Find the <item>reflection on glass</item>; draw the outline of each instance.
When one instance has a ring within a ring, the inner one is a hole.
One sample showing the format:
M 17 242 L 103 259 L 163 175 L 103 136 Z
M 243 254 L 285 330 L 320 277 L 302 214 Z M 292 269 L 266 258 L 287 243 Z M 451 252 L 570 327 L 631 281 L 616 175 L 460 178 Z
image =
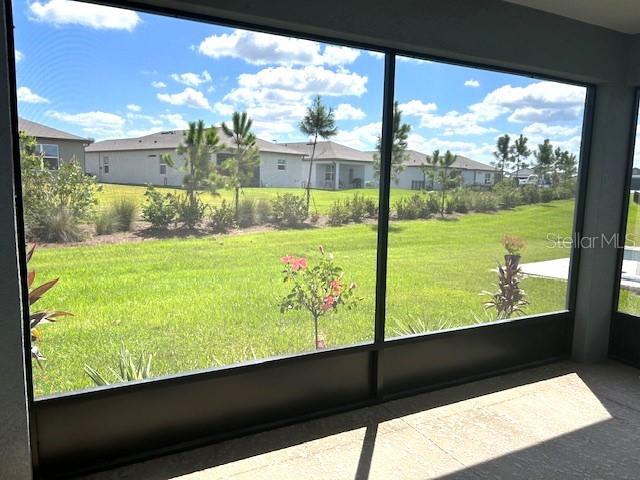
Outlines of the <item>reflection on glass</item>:
M 369 342 L 373 339 L 378 193 L 372 154 L 381 129 L 383 58 L 374 52 L 86 4 L 58 11 L 64 2 L 21 2 L 15 2 L 17 73 L 25 220 L 29 242 L 38 244 L 29 263 L 34 319 L 55 321 L 34 323 L 34 387 L 38 396 L 285 355 Z
M 585 88 L 476 69 L 399 57 L 396 66 L 393 152 L 391 174 L 391 217 L 388 261 L 386 335 L 392 337 L 415 334 L 565 309 L 575 194 L 585 95 Z

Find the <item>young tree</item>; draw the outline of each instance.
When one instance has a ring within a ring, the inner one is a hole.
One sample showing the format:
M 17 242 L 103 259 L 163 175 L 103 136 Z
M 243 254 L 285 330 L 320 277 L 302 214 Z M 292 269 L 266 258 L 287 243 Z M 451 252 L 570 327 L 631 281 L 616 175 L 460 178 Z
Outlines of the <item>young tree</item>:
M 494 155 L 497 160 L 493 163 L 500 171 L 501 182 L 505 181 L 504 180 L 504 175 L 505 169 L 507 169 L 513 158 L 513 147 L 510 143 L 510 137 L 507 133 L 497 139 L 496 147 L 496 151 L 494 151 Z
M 531 154 L 531 150 L 527 147 L 528 138 L 520 134 L 519 138 L 515 140 L 513 148 L 514 157 L 516 165 L 516 173 L 519 173 L 520 170 L 527 167 L 527 159 Z
M 223 162 L 221 170 L 226 178 L 229 186 L 234 189 L 234 208 L 236 219 L 238 215 L 239 196 L 240 189 L 253 179 L 255 168 L 259 166 L 259 158 L 255 135 L 251 131 L 252 121 L 248 116 L 246 112 L 234 112 L 232 116 L 232 126 L 230 127 L 223 123 L 222 128 L 225 134 L 231 137 L 235 150 L 235 154 L 231 157 Z
M 435 150 L 429 158 L 428 154 L 425 159 L 426 163 L 420 166 L 421 170 L 425 179 L 425 188 L 426 186 L 426 180 L 428 177 L 430 184 L 431 188 L 434 188 L 437 175 L 438 168 L 441 159 L 439 150 Z
M 404 164 L 406 157 L 406 151 L 408 147 L 407 139 L 411 129 L 410 125 L 402 122 L 402 112 L 399 108 L 397 100 L 394 104 L 393 115 L 393 136 L 391 166 L 391 175 L 393 180 L 398 183 L 400 174 L 404 169 Z M 380 161 L 382 154 L 382 140 L 380 135 L 377 140 L 376 151 L 373 157 L 373 167 L 376 178 L 380 178 Z
M 566 150 L 562 151 L 559 147 L 554 151 L 554 170 L 557 180 L 556 184 L 562 181 L 566 182 L 572 179 L 577 173 L 577 159 L 575 155 Z
M 446 192 L 449 188 L 454 188 L 459 185 L 460 179 L 457 171 L 450 169 L 456 158 L 456 155 L 447 150 L 443 156 L 440 156 L 439 150 L 435 150 L 430 159 L 427 157 L 428 166 L 423 167 L 430 170 L 427 174 L 434 181 L 437 179 L 441 186 L 441 216 L 444 217 L 445 208 Z
M 318 138 L 319 137 L 325 140 L 336 135 L 337 131 L 335 124 L 334 112 L 332 108 L 328 108 L 323 104 L 319 95 L 314 98 L 311 106 L 308 107 L 305 115 L 299 126 L 301 132 L 313 138 L 312 143 L 312 150 L 309 163 L 308 179 L 306 185 L 306 201 L 307 211 L 309 210 L 312 169 Z
M 553 145 L 550 143 L 549 139 L 545 139 L 543 143 L 538 145 L 538 150 L 534 153 L 537 163 L 534 168 L 535 173 L 539 176 L 539 182 L 544 183 L 554 163 L 555 158 L 554 157 Z

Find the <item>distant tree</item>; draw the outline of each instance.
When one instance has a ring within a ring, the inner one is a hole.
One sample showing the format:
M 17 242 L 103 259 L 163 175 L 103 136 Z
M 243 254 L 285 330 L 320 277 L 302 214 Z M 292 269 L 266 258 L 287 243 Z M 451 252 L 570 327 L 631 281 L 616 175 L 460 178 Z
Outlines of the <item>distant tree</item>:
M 531 150 L 527 147 L 528 138 L 520 134 L 519 138 L 515 140 L 513 148 L 514 159 L 516 164 L 516 171 L 518 174 L 520 170 L 527 167 L 527 162 L 528 158 L 531 154 Z
M 309 163 L 308 179 L 306 183 L 306 201 L 307 211 L 309 210 L 311 190 L 311 184 L 312 170 L 318 138 L 319 137 L 325 140 L 336 135 L 337 131 L 335 124 L 334 112 L 332 108 L 327 108 L 322 102 L 321 98 L 318 94 L 314 99 L 311 105 L 307 109 L 305 116 L 299 125 L 301 132 L 313 138 L 312 143 L 312 151 Z
M 575 155 L 566 150 L 562 151 L 560 148 L 556 148 L 554 155 L 554 170 L 555 184 L 557 184 L 561 181 L 568 181 L 577 175 L 577 159 Z
M 494 156 L 497 160 L 493 163 L 500 171 L 501 181 L 504 181 L 504 172 L 509 166 L 513 159 L 513 155 L 514 151 L 513 147 L 510 143 L 510 137 L 507 133 L 497 139 L 496 148 L 494 152 Z
M 539 177 L 539 182 L 544 182 L 548 176 L 553 166 L 555 159 L 553 146 L 548 139 L 545 139 L 543 143 L 538 145 L 538 150 L 534 154 L 537 163 L 534 167 L 534 171 Z
M 406 151 L 408 147 L 408 136 L 411 129 L 410 125 L 402 122 L 402 112 L 399 108 L 399 102 L 395 101 L 393 111 L 393 136 L 391 166 L 391 177 L 397 184 L 399 181 L 399 176 L 404 169 L 404 164 L 407 156 Z M 377 140 L 376 151 L 373 157 L 373 162 L 374 174 L 376 178 L 380 178 L 380 162 L 382 154 L 382 140 L 380 135 Z
M 234 209 L 236 217 L 238 216 L 238 210 L 240 189 L 251 181 L 255 173 L 255 169 L 259 166 L 259 158 L 255 135 L 251 132 L 252 120 L 248 117 L 246 112 L 234 112 L 232 116 L 232 125 L 230 127 L 223 123 L 222 128 L 225 134 L 230 137 L 235 148 L 235 154 L 231 157 L 224 161 L 220 168 L 228 186 L 234 189 Z
M 431 188 L 434 188 L 437 175 L 438 168 L 441 159 L 439 150 L 434 150 L 431 156 L 426 155 L 425 159 L 426 163 L 420 166 L 422 172 L 425 180 L 425 188 L 427 179 L 428 177 Z

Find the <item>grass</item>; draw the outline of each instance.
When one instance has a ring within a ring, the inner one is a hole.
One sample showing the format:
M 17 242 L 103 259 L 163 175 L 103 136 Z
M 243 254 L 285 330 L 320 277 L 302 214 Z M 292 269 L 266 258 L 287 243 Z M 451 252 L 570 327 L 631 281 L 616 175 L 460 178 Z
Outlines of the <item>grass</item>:
M 311 211 L 316 211 L 321 214 L 326 214 L 334 201 L 339 200 L 343 201 L 347 198 L 351 198 L 354 193 L 359 193 L 369 198 L 378 199 L 378 188 L 373 188 L 359 189 L 334 191 L 328 190 L 312 190 Z M 141 205 L 144 201 L 144 194 L 146 187 L 142 186 L 111 184 L 102 184 L 102 191 L 98 193 L 99 206 L 108 206 L 123 198 L 133 199 Z M 257 188 L 249 187 L 242 190 L 243 197 L 252 199 L 256 201 L 263 199 L 271 200 L 278 194 L 290 193 L 297 195 L 305 195 L 305 190 L 301 188 Z M 201 197 L 204 202 L 212 205 L 219 204 L 224 198 L 228 203 L 233 201 L 231 190 L 220 190 L 216 196 L 208 192 L 202 192 Z M 407 189 L 392 188 L 390 200 L 391 205 L 401 197 L 413 195 L 417 192 Z M 183 190 L 169 187 L 155 187 L 159 191 L 165 193 L 183 193 Z
M 41 349 L 48 358 L 45 369 L 35 369 L 34 379 L 36 395 L 83 389 L 92 385 L 83 372 L 85 363 L 102 371 L 115 366 L 122 341 L 134 355 L 144 351 L 153 353 L 153 374 L 162 375 L 245 361 L 313 349 L 312 319 L 303 313 L 280 314 L 278 306 L 287 286 L 282 283 L 280 257 L 288 254 L 316 259 L 319 244 L 335 255 L 336 263 L 345 269 L 347 281 L 355 281 L 362 300 L 355 309 L 320 319 L 320 329 L 329 347 L 373 340 L 376 251 L 376 228 L 370 224 L 349 226 L 182 239 L 152 240 L 138 243 L 48 248 L 39 249 L 32 262 L 41 280 L 60 276 L 60 282 L 42 301 L 42 306 L 74 312 L 74 316 L 42 328 Z M 504 253 L 500 241 L 502 233 L 518 234 L 527 240 L 524 263 L 569 256 L 566 249 L 551 248 L 546 234 L 570 236 L 572 227 L 573 201 L 558 201 L 490 214 L 471 214 L 452 222 L 438 219 L 394 222 L 390 225 L 387 314 L 387 333 L 392 336 L 397 324 L 420 320 L 430 329 L 474 323 L 476 317 L 486 320 L 480 292 L 495 289 L 495 273 L 491 271 Z M 522 284 L 531 299 L 530 314 L 564 309 L 567 282 L 527 277 Z

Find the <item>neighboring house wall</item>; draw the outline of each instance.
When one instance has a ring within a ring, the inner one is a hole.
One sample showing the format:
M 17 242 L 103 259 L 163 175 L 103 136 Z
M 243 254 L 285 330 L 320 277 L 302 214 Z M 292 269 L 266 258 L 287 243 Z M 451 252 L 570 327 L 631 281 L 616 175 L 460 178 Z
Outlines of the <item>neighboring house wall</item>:
M 426 189 L 433 188 L 438 189 L 440 186 L 436 178 L 433 186 L 432 181 L 429 175 L 425 175 L 420 167 L 416 166 L 408 166 L 398 175 L 398 183 L 392 180 L 391 184 L 392 188 L 419 189 L 424 185 Z M 494 185 L 496 177 L 494 172 L 479 170 L 469 170 L 465 169 L 461 170 L 462 186 L 483 185 Z M 485 174 L 489 174 L 489 184 L 485 183 Z
M 303 162 L 302 155 L 297 155 L 267 152 L 260 152 L 260 185 L 264 187 L 300 187 L 307 181 L 308 171 L 308 162 Z
M 86 152 L 86 168 L 87 173 L 95 175 L 98 181 L 106 183 L 139 184 L 144 184 L 148 183 L 158 185 L 181 186 L 184 173 L 180 170 L 183 164 L 182 157 L 176 154 L 175 150 L 139 150 L 131 151 Z M 166 174 L 161 174 L 161 156 L 166 153 L 170 153 L 175 167 L 166 166 Z
M 84 152 L 85 143 L 81 141 L 57 139 L 41 137 L 37 137 L 36 140 L 38 144 L 49 145 L 57 145 L 59 150 L 59 158 L 60 162 L 67 161 L 71 161 L 74 157 L 86 172 L 85 161 L 85 150 Z

